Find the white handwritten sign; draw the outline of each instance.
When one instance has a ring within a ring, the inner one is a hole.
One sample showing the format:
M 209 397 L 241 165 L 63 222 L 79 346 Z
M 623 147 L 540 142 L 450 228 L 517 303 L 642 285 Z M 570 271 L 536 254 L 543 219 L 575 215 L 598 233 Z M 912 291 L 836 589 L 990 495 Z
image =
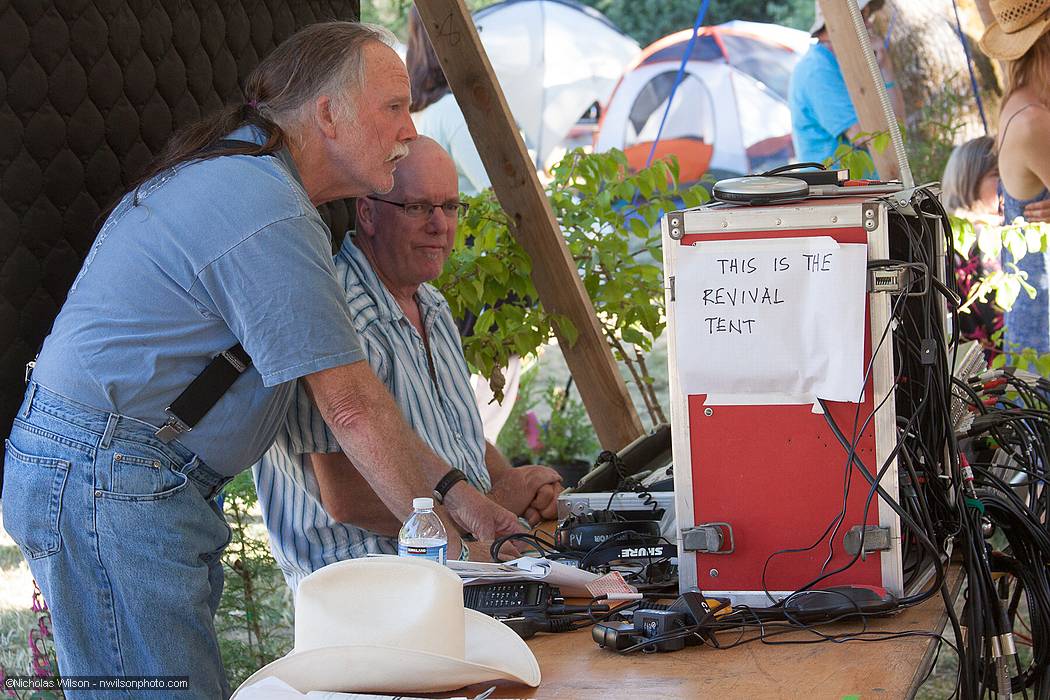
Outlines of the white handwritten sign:
M 863 390 L 864 313 L 866 302 L 866 244 L 841 244 L 825 236 L 788 239 L 701 242 L 681 249 L 677 259 L 675 278 L 675 310 L 678 372 L 685 394 L 708 394 L 706 404 L 812 404 L 819 398 L 834 401 L 859 401 Z

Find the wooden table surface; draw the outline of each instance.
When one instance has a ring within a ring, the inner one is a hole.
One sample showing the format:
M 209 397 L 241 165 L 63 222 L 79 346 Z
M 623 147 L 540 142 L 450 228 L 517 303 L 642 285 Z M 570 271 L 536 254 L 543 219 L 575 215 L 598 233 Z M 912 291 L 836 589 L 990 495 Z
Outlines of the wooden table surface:
M 569 633 L 538 635 L 527 641 L 539 663 L 543 680 L 538 688 L 499 683 L 491 698 L 548 698 L 572 700 L 634 698 L 652 700 L 698 698 L 764 700 L 769 698 L 840 699 L 853 696 L 862 699 L 911 697 L 927 672 L 937 643 L 930 637 L 918 636 L 886 641 L 781 645 L 773 646 L 757 641 L 727 650 L 693 645 L 677 652 L 621 655 L 596 646 L 589 628 Z M 870 619 L 867 629 L 888 632 L 921 631 L 939 634 L 947 620 L 944 602 L 939 594 L 924 603 L 887 618 Z M 471 698 L 489 688 L 492 684 L 477 685 L 445 695 Z M 861 629 L 858 624 L 842 623 L 820 628 L 826 632 L 839 634 Z M 958 567 L 951 567 L 949 588 L 955 596 L 962 582 Z M 811 633 L 795 632 L 774 639 L 816 639 Z M 739 634 L 722 632 L 718 639 L 725 645 Z M 945 644 L 940 654 L 954 654 Z

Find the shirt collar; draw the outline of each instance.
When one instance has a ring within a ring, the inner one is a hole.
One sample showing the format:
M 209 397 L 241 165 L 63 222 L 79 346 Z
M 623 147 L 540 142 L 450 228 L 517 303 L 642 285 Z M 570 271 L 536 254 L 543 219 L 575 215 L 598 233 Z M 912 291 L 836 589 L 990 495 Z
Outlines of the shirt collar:
M 391 293 L 382 282 L 364 253 L 353 241 L 356 232 L 350 230 L 345 237 L 337 256 L 350 266 L 376 303 L 380 317 L 388 321 L 397 321 L 404 317 L 404 312 Z M 429 327 L 434 314 L 447 305 L 447 301 L 432 285 L 425 283 L 418 287 L 415 300 L 419 303 L 424 324 Z

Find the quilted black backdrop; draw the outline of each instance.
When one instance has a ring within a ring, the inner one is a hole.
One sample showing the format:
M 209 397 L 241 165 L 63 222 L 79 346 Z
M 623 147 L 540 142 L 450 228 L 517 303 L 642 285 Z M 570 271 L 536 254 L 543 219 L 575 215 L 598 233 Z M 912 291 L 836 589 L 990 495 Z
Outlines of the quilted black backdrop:
M 33 357 L 60 307 L 97 230 L 99 212 L 124 191 L 127 182 L 141 172 L 173 130 L 229 102 L 240 101 L 243 81 L 262 56 L 300 27 L 322 20 L 359 18 L 359 0 L 0 0 L 0 351 L 0 436 L 6 435 L 23 393 L 23 365 Z M 344 231 L 349 220 L 346 203 L 334 203 L 325 214 L 334 232 Z

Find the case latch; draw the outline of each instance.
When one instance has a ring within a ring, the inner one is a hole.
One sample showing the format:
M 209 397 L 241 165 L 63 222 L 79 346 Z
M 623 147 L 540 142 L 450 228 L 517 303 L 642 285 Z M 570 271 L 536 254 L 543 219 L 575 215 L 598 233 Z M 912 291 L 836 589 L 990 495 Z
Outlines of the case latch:
M 712 554 L 729 554 L 735 551 L 735 542 L 731 525 L 726 522 L 710 522 L 682 530 L 683 550 Z

